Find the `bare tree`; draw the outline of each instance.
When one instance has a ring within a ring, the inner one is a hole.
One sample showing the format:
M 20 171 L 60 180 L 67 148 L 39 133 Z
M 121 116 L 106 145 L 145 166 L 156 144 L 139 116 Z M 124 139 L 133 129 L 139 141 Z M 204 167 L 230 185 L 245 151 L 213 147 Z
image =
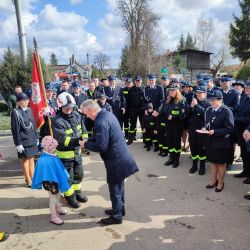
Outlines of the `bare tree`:
M 103 73 L 104 68 L 107 66 L 109 66 L 110 61 L 110 57 L 103 53 L 100 53 L 96 55 L 94 60 L 94 64 L 98 67 L 101 72 Z
M 220 45 L 221 43 L 221 47 L 218 50 L 218 51 L 214 53 L 211 57 L 211 72 L 215 78 L 217 76 L 219 72 L 226 64 L 231 57 L 230 52 L 229 42 L 228 33 L 221 39 Z
M 215 26 L 213 20 L 211 19 L 199 18 L 197 22 L 196 38 L 198 47 L 203 51 L 208 51 L 212 49 L 212 42 L 215 30 Z
M 150 69 L 150 59 L 152 55 L 153 41 L 152 37 L 153 31 L 153 27 L 156 25 L 158 18 L 152 11 L 149 4 L 150 0 L 118 0 L 118 12 L 121 16 L 123 29 L 125 30 L 128 36 L 128 46 L 130 51 L 129 62 L 130 62 L 131 74 L 140 73 L 142 74 Z

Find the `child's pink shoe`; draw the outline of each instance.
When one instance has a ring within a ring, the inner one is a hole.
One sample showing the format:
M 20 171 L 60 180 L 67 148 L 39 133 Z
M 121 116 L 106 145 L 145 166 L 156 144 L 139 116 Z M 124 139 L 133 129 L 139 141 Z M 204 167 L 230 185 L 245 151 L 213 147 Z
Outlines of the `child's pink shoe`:
M 60 203 L 56 205 L 56 212 L 60 215 L 64 215 L 68 213 L 68 210 L 64 208 L 63 207 L 61 203 Z
M 50 223 L 52 223 L 56 225 L 60 225 L 64 224 L 64 221 L 56 214 L 52 214 L 51 216 Z

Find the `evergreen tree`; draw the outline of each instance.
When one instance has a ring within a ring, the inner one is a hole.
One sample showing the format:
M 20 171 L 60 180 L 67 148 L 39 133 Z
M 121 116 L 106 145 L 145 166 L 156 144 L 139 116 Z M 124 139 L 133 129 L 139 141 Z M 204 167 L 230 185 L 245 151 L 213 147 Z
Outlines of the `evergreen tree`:
M 183 58 L 178 52 L 174 57 L 172 62 L 173 66 L 174 72 L 178 73 L 182 73 L 183 69 L 185 65 L 185 63 Z
M 129 68 L 129 62 L 128 64 L 129 56 L 129 48 L 126 46 L 123 48 L 122 49 L 121 62 L 119 70 L 119 75 L 122 77 L 126 76 L 131 73 Z
M 229 36 L 230 44 L 233 50 L 232 49 L 232 54 L 234 57 L 238 57 L 239 59 L 245 63 L 246 63 L 249 58 L 250 60 L 250 0 L 241 0 L 243 1 L 239 1 L 239 3 L 241 10 L 241 17 L 238 17 L 234 16 L 234 24 L 230 24 L 230 34 Z
M 58 61 L 56 56 L 53 52 L 50 57 L 50 64 L 53 65 L 58 65 Z
M 177 45 L 177 51 L 180 51 L 185 49 L 185 41 L 184 36 L 182 33 L 178 44 Z
M 186 38 L 185 45 L 185 49 L 196 49 L 196 39 L 192 37 L 192 34 L 191 36 L 189 32 Z

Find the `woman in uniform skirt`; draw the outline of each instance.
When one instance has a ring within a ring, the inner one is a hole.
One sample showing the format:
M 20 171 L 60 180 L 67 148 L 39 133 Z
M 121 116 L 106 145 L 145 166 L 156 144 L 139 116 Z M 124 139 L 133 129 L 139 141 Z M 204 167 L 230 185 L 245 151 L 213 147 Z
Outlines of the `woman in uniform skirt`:
M 234 127 L 234 120 L 232 111 L 230 109 L 223 105 L 223 96 L 221 91 L 215 90 L 213 94 L 211 95 L 209 100 L 211 105 L 211 109 L 210 107 L 205 114 L 205 127 L 201 130 L 197 130 L 197 132 L 206 134 L 206 151 L 207 159 L 211 164 L 211 175 L 210 184 L 205 187 L 211 189 L 216 187 L 215 192 L 221 192 L 224 187 L 224 178 L 226 171 L 226 164 L 230 157 L 229 151 L 231 147 L 231 141 L 230 137 L 233 131 Z
M 37 131 L 32 112 L 30 108 L 28 108 L 29 103 L 29 99 L 27 95 L 23 93 L 16 94 L 18 107 L 12 111 L 11 116 L 11 129 L 18 156 L 18 158 L 22 160 L 22 165 L 26 183 L 30 188 L 34 172 L 34 157 L 38 152 L 38 143 L 39 143 Z

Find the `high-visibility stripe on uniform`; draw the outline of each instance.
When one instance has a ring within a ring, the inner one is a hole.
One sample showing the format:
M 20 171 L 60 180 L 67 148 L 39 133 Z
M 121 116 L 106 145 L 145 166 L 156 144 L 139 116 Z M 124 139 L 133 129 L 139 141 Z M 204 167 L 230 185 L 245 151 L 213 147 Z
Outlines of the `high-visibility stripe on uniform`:
M 144 139 L 147 141 L 148 141 L 152 140 L 149 138 Z
M 71 129 L 67 129 L 69 130 L 65 130 L 65 134 L 69 135 L 69 134 L 73 133 L 73 130 Z
M 177 153 L 181 153 L 181 149 L 179 149 L 179 150 L 175 148 L 171 148 L 170 150 L 169 148 L 169 152 L 173 153 L 173 152 Z
M 199 159 L 199 155 L 194 155 L 196 156 L 191 156 L 193 160 L 198 160 Z
M 163 150 L 167 150 L 169 148 L 165 146 L 162 147 Z
M 123 94 L 128 94 L 130 92 L 127 91 L 123 91 Z
M 64 146 L 68 147 L 71 140 L 71 137 L 67 136 L 64 142 Z
M 159 125 L 164 126 L 166 125 L 166 123 L 162 123 Z
M 84 139 L 88 139 L 88 134 L 86 133 L 84 134 L 82 134 L 82 138 Z
M 65 192 L 64 193 L 65 196 L 72 196 L 70 195 L 74 194 L 74 190 L 72 186 L 71 185 L 70 189 L 69 189 Z
M 76 191 L 80 190 L 81 188 L 81 183 L 77 184 L 72 184 L 72 188 Z
M 159 144 L 159 147 L 162 148 L 164 146 L 161 144 Z
M 177 115 L 181 112 L 177 111 L 174 111 L 174 109 L 171 113 L 171 114 L 176 115 Z
M 154 143 L 158 141 L 156 140 L 151 141 Z
M 78 125 L 77 126 L 77 130 L 80 130 L 82 128 L 80 124 Z
M 129 130 L 129 133 L 135 133 L 137 131 L 135 130 Z
M 67 159 L 74 158 L 75 156 L 75 152 L 73 151 L 60 151 L 56 150 L 56 154 L 59 158 L 63 159 Z
M 130 129 L 128 128 L 124 128 L 124 131 L 128 131 Z
M 200 161 L 205 160 L 208 158 L 205 156 L 199 156 L 199 160 L 202 160 Z
M 154 122 L 150 122 L 150 125 L 154 125 Z

